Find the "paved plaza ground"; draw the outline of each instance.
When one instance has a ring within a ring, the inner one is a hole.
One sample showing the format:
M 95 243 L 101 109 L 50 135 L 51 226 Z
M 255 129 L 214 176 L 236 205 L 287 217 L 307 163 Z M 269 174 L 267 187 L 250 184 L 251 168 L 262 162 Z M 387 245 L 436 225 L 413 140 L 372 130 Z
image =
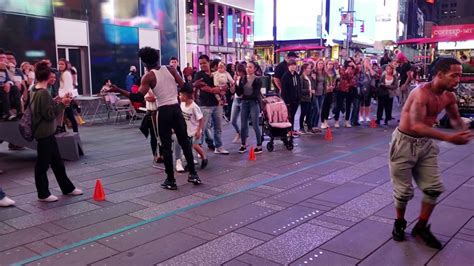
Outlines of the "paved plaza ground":
M 8 151 L 6 143 L 0 144 L 0 166 L 5 172 L 0 178 L 0 185 L 18 204 L 14 207 L 0 209 L 0 265 L 18 264 L 45 265 L 191 265 L 280 265 L 474 265 L 474 144 L 455 146 L 441 141 L 439 163 L 446 188 L 432 217 L 432 230 L 445 246 L 441 251 L 429 248 L 409 235 L 420 208 L 421 194 L 418 190 L 407 211 L 408 229 L 406 242 L 396 242 L 390 239 L 394 212 L 387 162 L 388 143 L 394 127 L 333 129 L 334 141 L 324 141 L 323 135 L 303 136 L 295 141 L 296 145 L 293 151 L 287 151 L 280 142 L 276 144 L 275 151 L 258 154 L 256 161 L 247 161 L 248 154 L 237 154 L 238 145 L 230 143 L 234 135 L 229 124 L 224 127 L 224 147 L 231 151 L 229 156 L 209 154 L 209 168 L 198 172 L 204 183 L 198 187 L 186 182 L 187 174 L 177 174 L 179 190 L 175 191 L 162 190 L 160 184 L 164 178 L 163 170 L 151 168 L 152 157 L 148 142 L 139 131 L 137 126 L 132 128 L 125 124 L 99 124 L 79 128 L 86 155 L 78 162 L 66 162 L 67 172 L 77 187 L 84 189 L 85 195 L 78 197 L 61 197 L 57 203 L 38 203 L 34 182 L 33 171 L 36 153 L 30 150 Z M 105 202 L 93 202 L 92 195 L 96 179 L 102 179 L 107 197 Z M 51 172 L 50 185 L 54 194 L 61 194 Z

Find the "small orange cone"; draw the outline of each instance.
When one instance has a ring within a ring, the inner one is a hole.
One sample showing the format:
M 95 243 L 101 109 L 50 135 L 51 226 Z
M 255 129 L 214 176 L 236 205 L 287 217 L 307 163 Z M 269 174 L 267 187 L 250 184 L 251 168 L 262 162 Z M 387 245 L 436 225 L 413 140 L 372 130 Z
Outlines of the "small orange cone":
M 104 201 L 105 199 L 105 194 L 101 181 L 98 179 L 97 178 L 94 191 L 93 198 L 96 201 Z
M 252 145 L 250 148 L 248 160 L 251 161 L 256 161 L 256 157 L 255 153 L 254 148 Z
M 377 126 L 376 122 L 374 118 L 372 118 L 370 124 L 370 128 L 377 128 Z
M 325 136 L 325 140 L 330 141 L 334 140 L 333 139 L 332 133 L 330 128 L 328 127 L 326 130 Z

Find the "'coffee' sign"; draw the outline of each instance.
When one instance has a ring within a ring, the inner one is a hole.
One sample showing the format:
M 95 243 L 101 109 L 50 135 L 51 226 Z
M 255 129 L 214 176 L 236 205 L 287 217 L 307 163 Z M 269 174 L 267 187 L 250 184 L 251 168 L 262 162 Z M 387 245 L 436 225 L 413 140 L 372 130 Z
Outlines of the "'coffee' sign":
M 474 40 L 474 24 L 464 24 L 463 25 L 459 25 L 437 26 L 433 26 L 432 29 L 433 38 L 446 39 L 450 41 L 461 41 Z

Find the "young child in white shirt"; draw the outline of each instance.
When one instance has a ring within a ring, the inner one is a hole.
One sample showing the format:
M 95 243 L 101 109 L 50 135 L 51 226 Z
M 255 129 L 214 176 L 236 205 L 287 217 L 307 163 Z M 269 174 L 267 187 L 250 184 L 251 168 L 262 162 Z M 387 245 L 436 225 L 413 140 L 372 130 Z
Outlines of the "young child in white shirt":
M 179 95 L 181 103 L 180 105 L 184 119 L 185 119 L 187 128 L 187 133 L 194 150 L 197 152 L 202 160 L 201 165 L 201 169 L 203 169 L 208 165 L 208 160 L 204 151 L 200 145 L 199 146 L 201 135 L 202 137 L 203 123 L 204 121 L 202 112 L 199 106 L 194 102 L 193 98 L 193 94 L 192 87 L 184 86 L 180 91 Z M 178 144 L 175 146 L 176 166 L 177 170 L 184 171 L 184 168 L 182 168 L 181 153 L 181 149 Z
M 218 70 L 215 72 L 213 74 L 214 85 L 219 87 L 228 86 L 229 83 L 232 88 L 234 86 L 235 82 L 230 74 L 226 71 L 225 64 L 221 61 L 218 65 Z M 225 91 L 224 91 L 220 94 L 216 94 L 216 97 L 220 104 L 221 105 L 225 105 Z

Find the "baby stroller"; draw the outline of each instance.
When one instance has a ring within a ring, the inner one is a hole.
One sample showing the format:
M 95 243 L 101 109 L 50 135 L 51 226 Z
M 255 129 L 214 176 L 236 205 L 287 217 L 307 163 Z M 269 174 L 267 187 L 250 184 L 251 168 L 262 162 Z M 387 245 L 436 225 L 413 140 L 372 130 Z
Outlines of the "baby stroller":
M 274 150 L 274 141 L 275 137 L 280 138 L 288 150 L 292 150 L 294 146 L 293 143 L 293 138 L 291 134 L 290 135 L 292 125 L 289 121 L 288 116 L 288 111 L 285 102 L 276 94 L 266 94 L 262 101 L 263 105 L 262 108 L 263 112 L 262 135 L 262 140 L 266 134 L 271 139 L 267 144 L 267 150 L 270 152 Z

